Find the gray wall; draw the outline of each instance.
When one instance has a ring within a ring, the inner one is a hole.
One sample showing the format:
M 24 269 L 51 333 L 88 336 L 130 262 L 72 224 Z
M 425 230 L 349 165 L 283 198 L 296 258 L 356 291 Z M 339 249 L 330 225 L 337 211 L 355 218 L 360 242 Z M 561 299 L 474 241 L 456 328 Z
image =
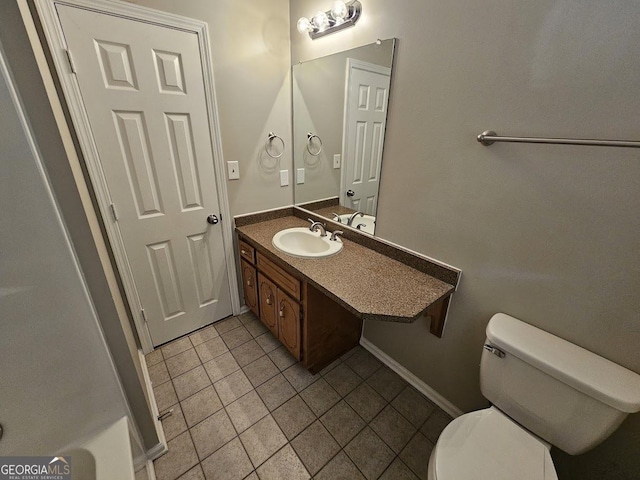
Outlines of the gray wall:
M 0 455 L 51 455 L 60 449 L 95 433 L 128 413 L 127 404 L 82 275 L 42 165 L 31 150 L 4 77 L 0 74 L 0 203 L 3 207 L 0 229 L 0 403 L 0 421 L 5 429 L 0 448 Z M 4 57 L 1 41 L 0 54 Z
M 640 259 L 638 252 L 640 233 L 640 158 L 638 152 L 626 149 L 500 144 L 486 148 L 476 143 L 475 136 L 487 128 L 513 135 L 638 139 L 640 72 L 637 51 L 640 40 L 640 7 L 636 2 L 557 1 L 475 2 L 471 1 L 443 2 L 411 0 L 363 2 L 363 17 L 353 29 L 313 41 L 295 30 L 295 20 L 327 7 L 325 0 L 296 0 L 291 2 L 292 64 L 395 35 L 398 39 L 390 101 L 376 234 L 380 236 L 463 269 L 460 289 L 454 297 L 443 339 L 429 335 L 425 322 L 406 325 L 367 322 L 364 336 L 464 411 L 486 406 L 478 387 L 478 366 L 486 323 L 494 312 L 505 312 L 571 341 L 640 373 Z M 555 453 L 558 471 L 563 479 L 637 478 L 640 473 L 640 456 L 636 453 L 640 434 L 640 415 L 631 416 L 609 440 L 592 452 L 574 458 Z
M 291 135 L 291 102 L 288 0 L 248 0 L 244 1 L 202 0 L 179 1 L 171 0 L 128 0 L 132 3 L 208 22 L 221 132 L 224 161 L 239 161 L 241 179 L 227 182 L 231 214 L 235 215 L 293 204 L 293 191 Z M 278 167 L 265 153 L 264 146 L 270 131 L 280 135 L 287 145 Z M 290 170 L 290 183 L 288 187 L 280 187 L 279 172 L 282 168 Z

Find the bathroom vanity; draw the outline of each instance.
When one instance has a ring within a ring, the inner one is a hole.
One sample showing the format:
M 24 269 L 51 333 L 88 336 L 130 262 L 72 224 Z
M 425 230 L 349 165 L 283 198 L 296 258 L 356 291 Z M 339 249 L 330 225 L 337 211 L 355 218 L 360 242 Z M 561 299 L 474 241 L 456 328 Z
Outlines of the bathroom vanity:
M 280 251 L 273 246 L 272 239 L 276 233 L 287 228 L 308 226 L 309 222 L 295 215 L 305 216 L 305 212 L 289 208 L 263 214 L 235 217 L 243 287 L 246 304 L 296 358 L 314 373 L 359 343 L 363 320 L 388 321 L 410 323 L 425 315 L 431 318 L 430 332 L 438 336 L 442 335 L 449 299 L 455 289 L 459 272 L 384 244 L 379 240 L 350 231 L 345 233 L 344 247 L 339 254 L 327 258 L 313 259 L 293 257 Z M 328 230 L 340 229 L 339 224 L 328 224 Z

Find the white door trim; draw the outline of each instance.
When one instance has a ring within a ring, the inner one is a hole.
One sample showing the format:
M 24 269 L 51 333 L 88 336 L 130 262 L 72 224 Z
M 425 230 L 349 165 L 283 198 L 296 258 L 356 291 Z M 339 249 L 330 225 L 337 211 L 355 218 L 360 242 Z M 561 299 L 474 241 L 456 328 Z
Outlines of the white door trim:
M 221 225 L 233 315 L 240 314 L 240 303 L 233 245 L 233 231 L 224 172 L 224 165 L 211 59 L 208 26 L 204 22 L 115 0 L 34 0 L 60 83 L 68 105 L 73 126 L 79 142 L 96 196 L 99 209 L 115 259 L 144 353 L 148 353 L 153 350 L 151 338 L 142 313 L 142 308 L 117 222 L 115 222 L 110 209 L 111 201 L 105 177 L 100 164 L 97 148 L 92 135 L 88 116 L 85 110 L 76 76 L 73 74 L 61 25 L 55 8 L 57 4 L 80 8 L 114 16 L 193 33 L 197 35 L 203 72 L 203 76 L 214 162 L 215 177 L 221 214 Z
M 349 130 L 349 110 L 348 106 L 349 90 L 353 70 L 357 69 L 385 75 L 391 77 L 391 68 L 378 65 L 362 61 L 348 56 L 346 64 L 345 85 L 344 103 L 343 126 L 342 159 L 339 199 L 340 205 L 346 205 L 346 172 L 345 163 L 347 151 L 347 146 Z M 385 127 L 385 136 L 386 134 L 386 125 Z

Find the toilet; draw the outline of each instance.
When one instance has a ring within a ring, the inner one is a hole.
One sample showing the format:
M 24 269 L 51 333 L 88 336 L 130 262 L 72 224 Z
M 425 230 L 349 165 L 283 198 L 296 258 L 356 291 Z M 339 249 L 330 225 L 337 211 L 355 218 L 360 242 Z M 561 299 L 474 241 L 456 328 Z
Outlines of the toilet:
M 491 318 L 486 330 L 486 341 L 481 359 L 480 380 L 482 394 L 492 403 L 491 407 L 463 415 L 452 421 L 442 432 L 429 458 L 428 480 L 558 480 L 550 453 L 552 445 L 572 455 L 584 453 L 600 443 L 616 430 L 628 414 L 640 411 L 640 375 L 562 339 L 505 314 L 499 313 Z

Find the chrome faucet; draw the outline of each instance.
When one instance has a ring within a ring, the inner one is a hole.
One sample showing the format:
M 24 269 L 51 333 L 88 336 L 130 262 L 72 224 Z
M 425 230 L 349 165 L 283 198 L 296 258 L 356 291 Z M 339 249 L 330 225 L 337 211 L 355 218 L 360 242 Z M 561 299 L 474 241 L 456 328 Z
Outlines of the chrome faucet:
M 333 218 L 334 216 L 333 221 L 334 221 L 338 223 L 342 223 L 340 219 L 340 215 L 334 212 L 332 212 Z
M 347 226 L 352 226 L 354 219 L 359 215 L 360 217 L 364 217 L 364 213 L 360 211 L 357 211 L 351 215 L 347 221 Z
M 312 219 L 308 219 L 311 223 L 310 228 L 309 226 L 310 231 L 315 232 L 319 229 L 321 230 L 320 236 L 322 237 L 326 237 L 327 236 L 326 229 L 325 225 L 322 223 L 318 221 L 313 221 Z
M 338 238 L 338 236 L 342 236 L 344 232 L 337 230 L 333 232 L 330 238 L 331 241 L 336 241 Z

